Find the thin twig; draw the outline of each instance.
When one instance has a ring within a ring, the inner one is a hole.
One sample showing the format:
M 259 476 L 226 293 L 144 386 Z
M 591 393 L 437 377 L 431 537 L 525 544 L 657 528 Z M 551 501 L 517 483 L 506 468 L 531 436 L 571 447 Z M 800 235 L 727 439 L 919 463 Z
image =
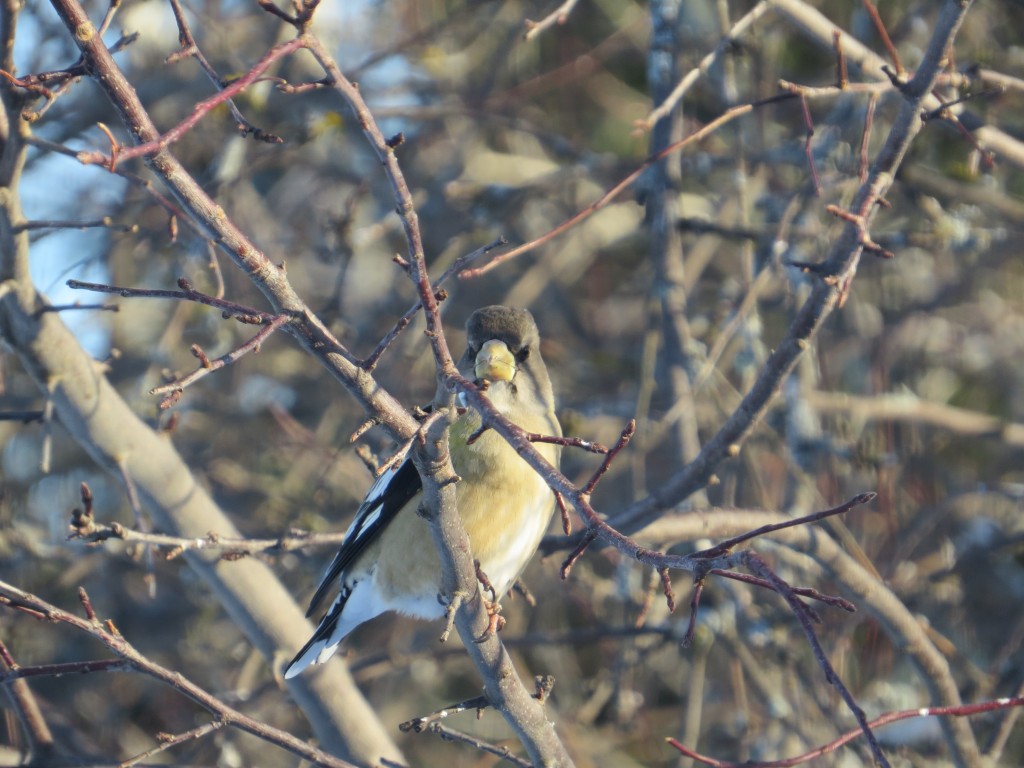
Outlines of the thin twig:
M 750 11 L 738 20 L 716 46 L 714 50 L 703 58 L 698 66 L 688 72 L 663 102 L 650 112 L 638 126 L 644 130 L 651 130 L 657 122 L 671 113 L 678 106 L 679 102 L 701 75 L 707 73 L 719 57 L 732 46 L 737 39 L 743 35 L 766 13 L 771 9 L 771 4 L 765 0 L 760 0 Z
M 525 21 L 526 31 L 523 36 L 525 40 L 531 40 L 543 32 L 557 25 L 562 25 L 567 21 L 569 16 L 577 4 L 579 0 L 566 0 L 559 7 L 538 22 L 533 21 L 528 19 Z
M 837 86 L 840 90 L 844 90 L 847 86 L 849 82 L 846 60 L 842 46 L 842 35 L 838 29 L 833 32 L 833 44 L 836 56 L 837 76 Z
M 589 496 L 593 491 L 601 479 L 607 472 L 611 464 L 618 455 L 628 444 L 635 433 L 636 427 L 636 419 L 631 419 L 623 429 L 615 445 L 609 450 L 605 451 L 605 456 L 601 464 L 588 481 L 580 490 L 581 495 Z
M 364 370 L 372 371 L 379 361 L 382 355 L 401 333 L 411 322 L 423 306 L 418 300 L 396 323 L 393 327 L 382 339 L 371 353 L 360 364 Z M 507 245 L 507 240 L 503 237 L 458 258 L 432 283 L 437 290 L 450 278 L 461 271 L 475 260 L 497 248 Z
M 820 197 L 822 193 L 821 183 L 815 166 L 812 147 L 812 141 L 814 134 L 813 122 L 806 99 L 801 94 L 800 101 L 806 131 L 804 149 L 808 162 L 812 178 L 815 194 Z
M 78 160 L 84 164 L 95 164 L 102 165 L 112 170 L 121 162 L 125 160 L 156 154 L 180 139 L 193 128 L 196 124 L 219 105 L 229 100 L 257 81 L 272 64 L 304 47 L 303 38 L 294 38 L 278 45 L 271 49 L 243 76 L 229 85 L 225 86 L 221 91 L 196 104 L 187 118 L 154 140 L 143 142 L 127 148 L 116 142 L 112 142 L 110 155 L 99 152 L 82 152 L 78 154 Z
M 875 492 L 866 492 L 857 495 L 838 506 L 799 517 L 782 523 L 766 525 L 754 530 L 729 539 L 713 547 L 696 552 L 693 556 L 697 558 L 709 557 L 713 558 L 732 551 L 737 545 L 755 538 L 758 538 L 779 530 L 811 524 L 827 518 L 843 514 L 853 508 L 870 502 L 878 496 Z
M 403 732 L 410 732 L 421 733 L 431 724 L 472 709 L 479 711 L 492 706 L 486 697 L 481 695 L 449 705 L 432 713 L 403 722 L 398 725 L 399 730 Z
M 646 160 L 633 171 L 610 188 L 595 201 L 547 232 L 531 241 L 516 247 L 496 257 L 481 267 L 463 270 L 459 276 L 464 279 L 472 279 L 492 270 L 504 262 L 540 247 L 578 224 L 609 205 L 615 198 L 641 177 L 648 168 L 670 155 L 694 143 L 699 142 L 725 125 L 763 106 L 796 97 L 792 94 L 786 93 L 731 108 L 688 136 L 672 144 Z
M 862 0 L 864 6 L 872 20 L 877 31 L 887 51 L 891 61 L 895 68 L 896 74 L 902 77 L 905 73 L 904 69 L 897 50 L 890 37 L 877 9 L 872 0 Z
M 118 768 L 129 768 L 153 756 L 184 742 L 199 739 L 227 725 L 223 720 L 216 719 L 182 733 L 174 734 L 161 733 L 157 734 L 158 744 L 150 749 L 143 752 L 118 764 Z
M 514 756 L 507 747 L 500 747 L 472 736 L 447 728 L 436 721 L 426 728 L 427 732 L 438 735 L 442 740 L 471 746 L 479 750 L 496 756 L 520 768 L 530 768 L 535 764 Z
M 275 554 L 313 547 L 338 547 L 345 538 L 344 532 L 321 533 L 293 530 L 277 538 L 245 538 L 225 537 L 213 531 L 201 538 L 189 538 L 130 529 L 117 522 L 107 525 L 95 522 L 85 525 L 80 517 L 73 520 L 68 538 L 90 544 L 98 544 L 111 539 L 146 544 L 167 550 L 166 559 L 173 559 L 186 551 L 221 551 L 223 559 L 234 560 L 240 556 L 263 553 Z
M 32 220 L 11 227 L 14 233 L 44 229 L 75 229 L 82 230 L 92 228 L 104 228 L 115 232 L 130 233 L 136 233 L 140 230 L 138 224 L 121 225 L 113 223 L 111 218 L 106 216 L 101 219 L 80 221 L 70 220 Z
M 743 562 L 756 575 L 771 582 L 775 591 L 787 602 L 801 627 L 817 661 L 825 673 L 826 680 L 838 690 L 846 705 L 857 721 L 869 744 L 876 764 L 885 768 L 890 765 L 879 744 L 868 722 L 865 714 L 841 679 L 829 660 L 811 624 L 811 616 L 806 605 L 799 600 L 787 583 L 783 580 L 754 552 L 747 550 L 744 554 Z
M 878 101 L 878 93 L 872 93 L 869 98 L 865 111 L 864 126 L 860 144 L 859 155 L 859 168 L 858 177 L 860 182 L 864 183 L 868 176 L 869 164 L 869 148 L 874 119 L 875 112 Z
M 221 310 L 225 318 L 231 318 L 247 324 L 264 324 L 272 322 L 278 315 L 205 294 L 195 290 L 185 279 L 179 279 L 178 283 L 182 290 L 152 289 L 138 289 L 86 282 L 72 279 L 67 281 L 67 286 L 72 289 L 114 294 L 124 297 L 153 298 L 160 298 L 190 301 L 207 305 Z
M 1017 696 L 989 701 L 976 704 L 938 707 L 928 707 L 890 712 L 881 715 L 867 722 L 871 729 L 876 729 L 895 722 L 910 719 L 928 717 L 968 717 L 994 711 L 1024 707 L 1024 696 Z M 686 756 L 716 768 L 743 768 L 743 766 L 757 766 L 757 768 L 788 768 L 810 762 L 834 752 L 840 747 L 864 735 L 864 730 L 856 729 L 847 732 L 838 738 L 813 750 L 791 758 L 753 763 L 747 761 L 740 763 L 713 758 L 696 752 L 686 747 L 673 738 L 667 738 L 666 742 Z
M 225 86 L 224 81 L 213 68 L 199 48 L 189 27 L 179 0 L 170 0 L 171 6 L 179 32 L 179 41 L 181 49 L 166 58 L 167 63 L 171 63 L 187 57 L 195 58 L 210 81 L 219 90 L 223 90 Z M 245 118 L 237 107 L 233 99 L 227 99 L 227 103 L 232 115 L 237 122 L 240 134 L 244 137 L 250 135 L 258 141 L 276 144 L 283 143 L 283 138 L 258 128 Z
M 184 389 L 210 374 L 235 362 L 250 352 L 258 354 L 264 341 L 277 330 L 293 319 L 288 314 L 281 314 L 266 323 L 254 336 L 241 346 L 213 360 L 208 359 L 197 345 L 193 345 L 193 352 L 201 361 L 201 366 L 191 373 L 179 379 L 149 390 L 149 395 L 168 394 L 173 395 L 180 394 Z M 164 410 L 177 402 L 177 396 L 170 396 L 161 402 L 160 407 Z

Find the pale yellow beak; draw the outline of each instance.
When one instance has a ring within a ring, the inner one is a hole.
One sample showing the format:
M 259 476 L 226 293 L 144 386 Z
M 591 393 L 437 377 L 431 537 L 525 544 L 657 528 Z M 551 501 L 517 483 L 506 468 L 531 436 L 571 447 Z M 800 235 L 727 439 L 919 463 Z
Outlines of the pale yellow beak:
M 492 339 L 484 344 L 477 355 L 475 361 L 475 375 L 478 380 L 497 381 L 511 381 L 516 372 L 516 365 L 514 356 L 505 343 L 496 339 Z

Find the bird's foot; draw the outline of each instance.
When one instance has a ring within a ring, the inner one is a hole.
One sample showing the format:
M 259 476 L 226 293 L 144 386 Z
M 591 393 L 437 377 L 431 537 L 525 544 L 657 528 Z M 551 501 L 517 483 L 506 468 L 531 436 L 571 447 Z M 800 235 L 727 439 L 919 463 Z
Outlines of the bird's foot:
M 484 603 L 487 610 L 489 622 L 488 626 L 480 636 L 474 641 L 477 643 L 482 643 L 503 629 L 507 621 L 500 615 L 501 609 L 500 603 L 496 601 L 488 601 L 485 599 Z
M 485 593 L 490 593 L 490 602 L 497 605 L 498 597 L 495 589 L 486 573 L 482 569 L 480 561 L 476 558 L 474 561 L 475 573 L 477 580 L 483 588 Z

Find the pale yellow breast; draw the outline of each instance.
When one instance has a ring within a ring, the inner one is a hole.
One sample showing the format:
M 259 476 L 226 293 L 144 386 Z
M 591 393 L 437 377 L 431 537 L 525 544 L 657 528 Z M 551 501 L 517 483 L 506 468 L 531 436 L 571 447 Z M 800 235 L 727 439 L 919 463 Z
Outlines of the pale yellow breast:
M 463 480 L 456 486 L 459 510 L 471 542 L 472 550 L 500 597 L 508 590 L 534 553 L 548 526 L 554 506 L 554 495 L 543 480 L 504 439 L 492 431 L 485 432 L 470 446 L 465 441 L 479 426 L 479 417 L 470 410 L 452 426 L 450 437 L 454 469 Z M 410 605 L 394 606 L 399 610 L 422 616 L 440 615 L 441 609 L 435 600 L 440 580 L 440 564 L 427 523 L 415 514 L 414 508 L 402 511 L 382 535 L 375 578 L 385 599 L 407 604 L 413 595 L 423 602 L 422 610 Z M 562 434 L 553 414 L 509 413 L 509 418 L 528 431 L 544 434 Z M 559 453 L 557 446 L 537 443 L 536 448 L 556 467 Z

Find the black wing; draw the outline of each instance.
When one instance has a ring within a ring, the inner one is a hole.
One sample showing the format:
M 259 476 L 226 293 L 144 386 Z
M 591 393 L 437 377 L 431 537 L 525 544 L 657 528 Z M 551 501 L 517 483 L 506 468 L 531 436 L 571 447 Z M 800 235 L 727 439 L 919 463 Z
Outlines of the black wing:
M 421 480 L 411 459 L 407 457 L 397 468 L 388 469 L 375 482 L 358 510 L 334 559 L 324 575 L 311 601 L 306 616 L 311 616 L 331 589 L 334 582 L 356 558 L 387 526 L 395 516 L 422 488 Z

